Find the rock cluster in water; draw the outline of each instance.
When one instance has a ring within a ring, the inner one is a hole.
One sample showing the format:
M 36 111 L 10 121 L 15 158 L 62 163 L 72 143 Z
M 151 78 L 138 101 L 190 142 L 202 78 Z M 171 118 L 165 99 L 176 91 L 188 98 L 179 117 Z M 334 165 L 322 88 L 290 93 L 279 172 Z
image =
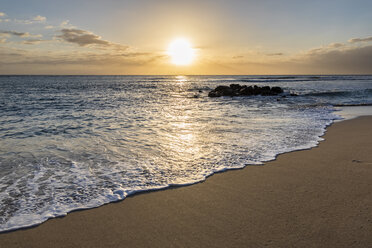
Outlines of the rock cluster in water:
M 266 86 L 260 87 L 256 85 L 252 86 L 241 85 L 237 84 L 232 84 L 229 86 L 219 86 L 217 87 L 213 90 L 209 92 L 208 96 L 211 97 L 232 96 L 250 96 L 255 95 L 270 96 L 274 96 L 283 93 L 283 89 L 280 87 L 274 87 Z

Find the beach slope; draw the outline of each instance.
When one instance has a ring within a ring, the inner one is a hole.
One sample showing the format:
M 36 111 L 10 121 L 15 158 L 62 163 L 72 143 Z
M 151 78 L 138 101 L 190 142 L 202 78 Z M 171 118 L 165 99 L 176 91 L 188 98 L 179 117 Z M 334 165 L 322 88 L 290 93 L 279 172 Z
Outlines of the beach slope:
M 372 247 L 372 117 L 360 117 L 356 119 L 336 123 L 329 127 L 323 141 L 316 148 L 284 154 L 262 166 L 248 166 L 244 169 L 217 174 L 198 184 L 136 195 L 118 203 L 109 204 L 95 209 L 73 212 L 62 218 L 52 219 L 34 228 L 0 234 L 0 247 L 232 247 Z

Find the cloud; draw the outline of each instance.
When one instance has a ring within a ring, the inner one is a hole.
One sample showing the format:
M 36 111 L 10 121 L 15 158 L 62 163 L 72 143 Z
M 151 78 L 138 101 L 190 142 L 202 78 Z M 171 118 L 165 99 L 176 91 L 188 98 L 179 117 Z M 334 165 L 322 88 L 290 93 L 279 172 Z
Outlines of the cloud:
M 372 74 L 372 45 L 369 45 L 360 47 L 350 46 L 341 46 L 336 49 L 317 49 L 314 53 L 314 49 L 288 62 L 287 64 L 299 69 L 304 73 L 327 73 L 350 74 L 348 73 L 357 74 Z
M 5 36 L 9 36 L 11 35 L 21 37 L 28 37 L 31 35 L 27 32 L 23 32 L 11 31 L 0 31 L 0 37 L 1 35 Z
M 53 29 L 55 27 L 51 25 L 48 25 L 43 28 L 48 29 Z
M 95 66 L 100 66 L 109 67 L 113 65 L 142 65 L 151 63 L 162 58 L 162 55 L 150 53 L 98 53 L 93 51 L 87 52 L 80 52 L 76 51 L 71 53 L 66 51 L 47 51 L 43 52 L 27 49 L 21 49 L 0 47 L 0 57 L 5 59 L 0 60 L 0 65 L 30 65 L 64 65 Z
M 26 20 L 16 20 L 18 19 L 14 20 L 19 23 L 26 24 L 42 23 L 46 22 L 46 17 L 38 15 L 30 19 Z
M 6 43 L 6 39 L 5 38 L 1 38 L 3 39 L 0 39 L 0 44 L 2 44 Z
M 56 36 L 67 42 L 78 44 L 80 46 L 95 45 L 93 44 L 98 45 L 109 46 L 111 43 L 105 40 L 102 40 L 100 36 L 94 34 L 88 31 L 77 29 L 62 29 L 61 32 L 63 34 Z
M 25 57 L 26 53 L 27 54 L 29 53 L 25 50 L 18 49 L 6 47 L 0 47 L 0 56 L 2 59 L 0 62 L 0 64 L 3 64 L 16 62 Z
M 28 40 L 24 40 L 22 43 L 22 44 L 31 45 L 38 44 L 47 40 L 35 39 L 26 39 Z
M 102 39 L 102 37 L 95 34 L 89 31 L 79 29 L 71 28 L 65 28 L 59 31 L 63 34 L 57 36 L 55 37 L 61 39 L 64 41 L 71 43 L 76 44 L 83 47 L 88 46 L 98 46 L 99 49 L 113 49 L 119 51 L 123 51 L 128 49 L 129 47 L 125 45 L 115 43 L 105 40 Z
M 66 21 L 61 22 L 60 26 L 63 27 L 65 27 L 69 25 L 69 20 L 64 20 Z
M 29 37 L 30 38 L 39 38 L 43 36 L 41 34 L 33 35 L 27 32 L 8 31 L 1 31 L 0 29 L 0 36 L 6 36 L 8 37 L 12 35 L 13 36 L 15 36 L 25 38 Z
M 331 43 L 325 46 L 320 47 L 311 49 L 307 51 L 304 53 L 302 54 L 309 55 L 322 54 L 328 52 L 338 50 L 351 49 L 349 48 L 353 47 L 347 44 L 342 43 L 338 43 L 334 42 L 336 43 Z
M 2 19 L 2 18 L 7 16 L 4 12 L 0 12 L 0 23 L 3 22 L 8 22 L 11 20 L 9 19 Z
M 32 20 L 36 22 L 45 22 L 46 21 L 46 17 L 44 17 L 39 15 L 35 17 L 32 19 Z
M 245 56 L 243 60 L 229 60 L 232 62 L 229 65 L 236 70 L 240 74 L 372 74 L 372 45 L 368 43 L 364 43 L 361 45 L 357 45 L 352 42 L 348 43 L 332 43 L 328 45 L 308 50 L 307 51 L 291 55 L 275 57 L 278 60 L 274 60 L 269 57 L 264 58 L 265 53 L 261 56 L 250 58 Z M 220 61 L 221 64 L 227 64 L 223 61 Z M 365 37 L 363 41 L 368 40 Z
M 344 46 L 344 44 L 340 43 L 332 43 L 327 46 L 330 48 L 339 48 Z
M 354 38 L 349 40 L 350 43 L 367 42 L 368 42 L 372 41 L 372 36 L 364 38 Z
M 265 54 L 268 56 L 281 56 L 285 54 L 278 52 L 280 53 L 271 53 Z

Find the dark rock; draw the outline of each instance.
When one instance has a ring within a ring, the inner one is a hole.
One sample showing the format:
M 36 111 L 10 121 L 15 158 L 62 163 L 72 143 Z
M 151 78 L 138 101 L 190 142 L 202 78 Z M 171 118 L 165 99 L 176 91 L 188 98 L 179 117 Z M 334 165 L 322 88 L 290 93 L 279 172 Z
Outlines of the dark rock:
M 267 96 L 271 95 L 275 95 L 274 93 L 270 91 L 270 87 L 268 86 L 263 86 L 265 87 L 261 87 L 260 90 L 260 95 Z
M 230 88 L 235 91 L 241 91 L 239 90 L 243 87 L 241 85 L 237 84 L 230 84 Z
M 274 87 L 270 88 L 270 86 L 266 86 L 260 87 L 256 85 L 252 86 L 246 86 L 244 85 L 242 86 L 238 84 L 232 84 L 229 86 L 218 86 L 213 90 L 209 92 L 208 96 L 210 97 L 231 96 L 250 96 L 255 95 L 272 96 L 277 95 L 283 93 L 283 89 L 279 87 Z
M 213 90 L 209 92 L 208 95 L 210 97 L 218 97 L 222 96 L 220 93 L 214 90 Z
M 212 97 L 225 96 L 233 96 L 234 94 L 234 93 L 233 89 L 228 86 L 220 86 L 216 87 L 216 89 L 210 92 L 209 97 L 211 93 L 211 95 Z M 212 93 L 213 91 L 216 93 Z
M 273 87 L 272 86 L 271 91 L 277 94 L 279 94 L 283 93 L 283 89 L 280 87 Z
M 253 87 L 251 86 L 247 87 L 247 86 L 243 87 L 242 87 L 240 91 L 240 95 L 244 95 L 246 96 L 253 95 L 254 93 Z
M 230 88 L 229 86 L 217 86 L 215 89 L 215 91 L 222 91 L 227 89 L 231 89 Z
M 223 96 L 233 96 L 234 94 L 234 93 L 233 89 L 229 88 L 222 90 L 221 93 Z

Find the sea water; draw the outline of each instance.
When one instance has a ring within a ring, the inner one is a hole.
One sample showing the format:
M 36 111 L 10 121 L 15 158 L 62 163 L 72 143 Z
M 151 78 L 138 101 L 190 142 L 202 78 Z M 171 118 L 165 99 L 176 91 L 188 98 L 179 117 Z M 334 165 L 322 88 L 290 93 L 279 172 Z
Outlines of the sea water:
M 324 133 L 326 127 L 339 117 L 334 107 L 348 105 L 372 105 L 372 76 L 0 76 L 0 232 L 38 224 L 50 218 L 64 215 L 73 210 L 96 207 L 111 202 L 123 199 L 133 193 L 165 188 L 174 185 L 186 185 L 202 181 L 211 174 L 229 169 L 240 168 L 250 165 L 260 165 L 266 161 L 273 160 L 278 154 L 316 146 Z M 279 96 L 261 96 L 208 98 L 208 92 L 219 85 L 233 84 L 280 86 L 286 92 Z

